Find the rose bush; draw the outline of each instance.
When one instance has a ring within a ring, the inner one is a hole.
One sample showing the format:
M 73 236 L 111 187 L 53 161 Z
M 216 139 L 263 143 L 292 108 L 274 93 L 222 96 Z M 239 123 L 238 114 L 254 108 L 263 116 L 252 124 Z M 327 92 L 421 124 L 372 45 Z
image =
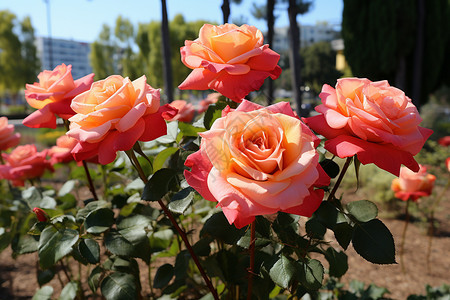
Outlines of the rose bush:
M 66 163 L 71 161 L 75 159 L 74 158 L 71 152 L 76 145 L 77 144 L 77 140 L 69 136 L 65 135 L 60 137 L 56 140 L 56 145 L 49 149 L 48 154 L 50 158 L 50 160 L 52 164 L 53 165 L 57 163 Z
M 198 39 L 191 41 L 185 41 L 185 46 L 181 48 L 182 63 L 193 70 L 179 87 L 181 90 L 188 89 L 202 90 L 213 89 L 236 102 L 240 102 L 250 92 L 259 89 L 267 77 L 274 79 L 278 78 L 281 73 L 281 68 L 277 65 L 280 55 L 268 48 L 267 44 L 263 45 L 263 34 L 256 27 L 247 25 L 237 26 L 233 24 L 227 24 L 216 26 L 205 24 L 200 30 Z
M 234 223 L 236 227 L 240 228 L 251 223 L 257 215 L 271 214 L 279 211 L 306 216 L 310 216 L 319 207 L 325 191 L 315 188 L 329 184 L 329 178 L 324 172 L 318 162 L 319 156 L 315 149 L 320 141 L 295 115 L 288 103 L 282 102 L 265 108 L 261 106 L 244 100 L 236 110 L 225 110 L 223 117 L 216 120 L 209 131 L 200 133 L 202 138 L 200 150 L 187 158 L 185 165 L 192 169 L 185 172 L 186 181 L 207 200 L 218 202 L 230 224 Z
M 6 117 L 0 117 L 0 151 L 9 149 L 18 145 L 20 141 L 20 133 L 14 133 L 14 125 L 10 124 L 8 124 L 8 118 Z
M 395 193 L 395 197 L 404 201 L 410 200 L 417 201 L 421 197 L 428 196 L 431 194 L 436 178 L 434 175 L 427 173 L 427 168 L 421 165 L 419 171 L 416 173 L 405 167 L 401 167 L 400 174 L 399 178 L 395 178 L 392 182 L 391 188 Z
M 166 134 L 167 128 L 165 120 L 173 118 L 178 111 L 169 105 L 160 106 L 160 91 L 147 84 L 145 75 L 133 81 L 118 75 L 112 75 L 105 79 L 93 83 L 90 89 L 74 98 L 72 102 L 71 107 L 77 114 L 70 118 L 70 129 L 67 133 L 68 136 L 75 138 L 78 142 L 72 151 L 74 158 L 78 161 L 96 158 L 100 164 L 107 164 L 115 160 L 117 150 L 130 150 L 137 141 L 149 141 Z
M 56 115 L 66 120 L 75 114 L 70 105 L 73 98 L 77 95 L 89 89 L 93 81 L 94 74 L 93 73 L 74 81 L 71 73 L 72 67 L 71 65 L 60 64 L 53 71 L 45 70 L 38 75 L 39 82 L 26 85 L 25 96 L 26 100 L 31 107 L 38 109 L 23 120 L 23 124 L 32 128 L 56 128 Z
M 342 158 L 356 155 L 362 164 L 374 163 L 379 167 L 397 176 L 399 175 L 401 165 L 403 164 L 414 171 L 419 171 L 419 166 L 413 157 L 421 150 L 425 142 L 432 133 L 432 130 L 418 126 L 422 120 L 416 108 L 408 97 L 400 90 L 389 85 L 387 81 L 372 82 L 368 79 L 352 78 L 338 79 L 336 89 L 324 84 L 320 97 L 323 103 L 315 108 L 321 115 L 306 118 L 305 122 L 317 133 L 326 137 L 325 148 L 332 153 Z
M 10 154 L 3 153 L 2 155 L 6 163 L 4 165 L 0 165 L 0 178 L 10 180 L 14 186 L 24 186 L 25 180 L 33 179 L 41 177 L 46 170 L 54 171 L 52 165 L 49 160 L 46 159 L 48 149 L 38 153 L 36 146 L 33 144 L 29 144 L 16 147 Z
M 194 117 L 195 113 L 195 111 L 194 106 L 190 103 L 188 103 L 184 100 L 174 100 L 174 101 L 170 103 L 170 105 L 178 110 L 178 112 L 174 117 L 167 121 L 179 121 L 188 123 L 191 122 Z

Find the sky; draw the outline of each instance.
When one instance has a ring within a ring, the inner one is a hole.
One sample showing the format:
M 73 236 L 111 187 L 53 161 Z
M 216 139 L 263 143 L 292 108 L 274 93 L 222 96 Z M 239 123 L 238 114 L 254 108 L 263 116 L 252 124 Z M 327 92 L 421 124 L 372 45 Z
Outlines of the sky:
M 47 11 L 47 1 L 50 3 L 51 34 L 53 38 L 59 38 L 87 42 L 92 42 L 97 39 L 103 24 L 107 24 L 114 28 L 115 21 L 119 15 L 129 19 L 135 27 L 138 23 L 146 23 L 157 20 L 161 20 L 161 1 L 157 0 L 0 0 L 0 10 L 8 10 L 16 15 L 21 20 L 26 16 L 30 17 L 37 36 L 48 36 Z M 222 0 L 167 0 L 167 7 L 169 19 L 180 13 L 184 16 L 186 21 L 192 21 L 200 19 L 220 24 L 223 22 L 221 8 Z M 315 0 L 311 11 L 297 18 L 300 23 L 306 25 L 313 25 L 319 21 L 326 21 L 334 25 L 340 25 L 342 17 L 343 0 Z M 232 4 L 230 22 L 243 16 L 246 23 L 257 27 L 263 31 L 267 30 L 264 20 L 255 20 L 249 12 L 253 2 L 261 4 L 267 2 L 263 0 L 243 0 L 241 5 Z M 275 27 L 288 26 L 287 10 L 280 7 L 274 12 L 277 17 Z

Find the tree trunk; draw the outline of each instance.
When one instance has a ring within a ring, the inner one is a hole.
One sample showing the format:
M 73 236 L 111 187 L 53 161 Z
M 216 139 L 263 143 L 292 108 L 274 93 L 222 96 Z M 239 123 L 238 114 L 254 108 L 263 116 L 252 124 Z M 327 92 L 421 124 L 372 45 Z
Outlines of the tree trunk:
M 273 46 L 274 26 L 275 20 L 274 16 L 275 0 L 267 0 L 267 12 L 266 10 L 267 18 L 267 42 L 271 47 Z M 270 77 L 267 80 L 267 100 L 269 105 L 273 103 L 274 86 L 273 81 Z
M 412 82 L 412 92 L 411 96 L 413 104 L 420 110 L 421 98 L 422 72 L 422 68 L 424 48 L 424 37 L 425 15 L 425 0 L 418 0 L 417 5 L 418 10 L 417 29 L 417 34 L 414 55 L 413 79 Z
M 230 4 L 229 0 L 223 0 L 223 3 L 221 7 L 223 15 L 223 24 L 228 23 L 229 18 L 230 14 Z
M 164 75 L 164 89 L 169 103 L 173 102 L 173 83 L 172 74 L 171 57 L 170 44 L 169 29 L 167 11 L 166 0 L 161 0 L 162 8 L 162 28 L 161 26 L 162 33 L 162 44 L 163 50 L 162 48 L 164 63 L 163 71 Z
M 300 70 L 301 69 L 300 62 L 299 51 L 300 53 L 300 36 L 299 29 L 296 18 L 297 16 L 296 0 L 289 0 L 288 12 L 290 28 L 289 33 L 290 48 L 289 53 L 290 62 L 292 77 L 291 76 L 293 96 L 296 104 L 296 110 L 299 115 L 303 117 L 302 108 L 302 100 L 300 88 L 301 83 Z

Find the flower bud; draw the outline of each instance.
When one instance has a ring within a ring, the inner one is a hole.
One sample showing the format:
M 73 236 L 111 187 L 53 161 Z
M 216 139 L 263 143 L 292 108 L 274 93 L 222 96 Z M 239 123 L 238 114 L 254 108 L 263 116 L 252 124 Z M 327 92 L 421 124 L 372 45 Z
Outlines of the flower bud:
M 40 222 L 47 222 L 48 218 L 48 214 L 43 210 L 37 207 L 35 207 L 34 209 L 33 207 L 33 212 L 36 214 L 37 218 Z

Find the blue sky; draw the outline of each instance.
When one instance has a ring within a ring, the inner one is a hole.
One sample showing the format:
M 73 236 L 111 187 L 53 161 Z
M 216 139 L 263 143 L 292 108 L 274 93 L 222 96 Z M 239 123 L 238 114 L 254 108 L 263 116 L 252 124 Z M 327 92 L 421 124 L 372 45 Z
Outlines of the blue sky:
M 93 42 L 97 37 L 103 24 L 113 26 L 118 15 L 128 18 L 135 25 L 161 19 L 161 0 L 50 0 L 51 30 L 53 38 L 61 38 L 87 42 Z M 181 13 L 189 21 L 201 19 L 222 24 L 222 16 L 220 8 L 223 0 L 167 0 L 169 18 L 172 19 L 174 15 Z M 47 19 L 47 7 L 44 0 L 0 0 L 0 10 L 8 10 L 12 12 L 20 19 L 26 16 L 30 16 L 37 36 L 48 36 Z M 299 23 L 312 25 L 319 21 L 327 21 L 332 24 L 340 24 L 343 6 L 342 0 L 315 0 L 312 10 L 298 19 Z M 248 24 L 256 26 L 262 31 L 266 29 L 264 21 L 255 20 L 249 12 L 253 2 L 265 4 L 265 0 L 243 0 L 241 5 L 232 5 L 230 23 L 233 18 L 245 17 Z M 275 12 L 278 16 L 276 26 L 284 26 L 288 25 L 287 13 L 285 9 L 280 9 Z

